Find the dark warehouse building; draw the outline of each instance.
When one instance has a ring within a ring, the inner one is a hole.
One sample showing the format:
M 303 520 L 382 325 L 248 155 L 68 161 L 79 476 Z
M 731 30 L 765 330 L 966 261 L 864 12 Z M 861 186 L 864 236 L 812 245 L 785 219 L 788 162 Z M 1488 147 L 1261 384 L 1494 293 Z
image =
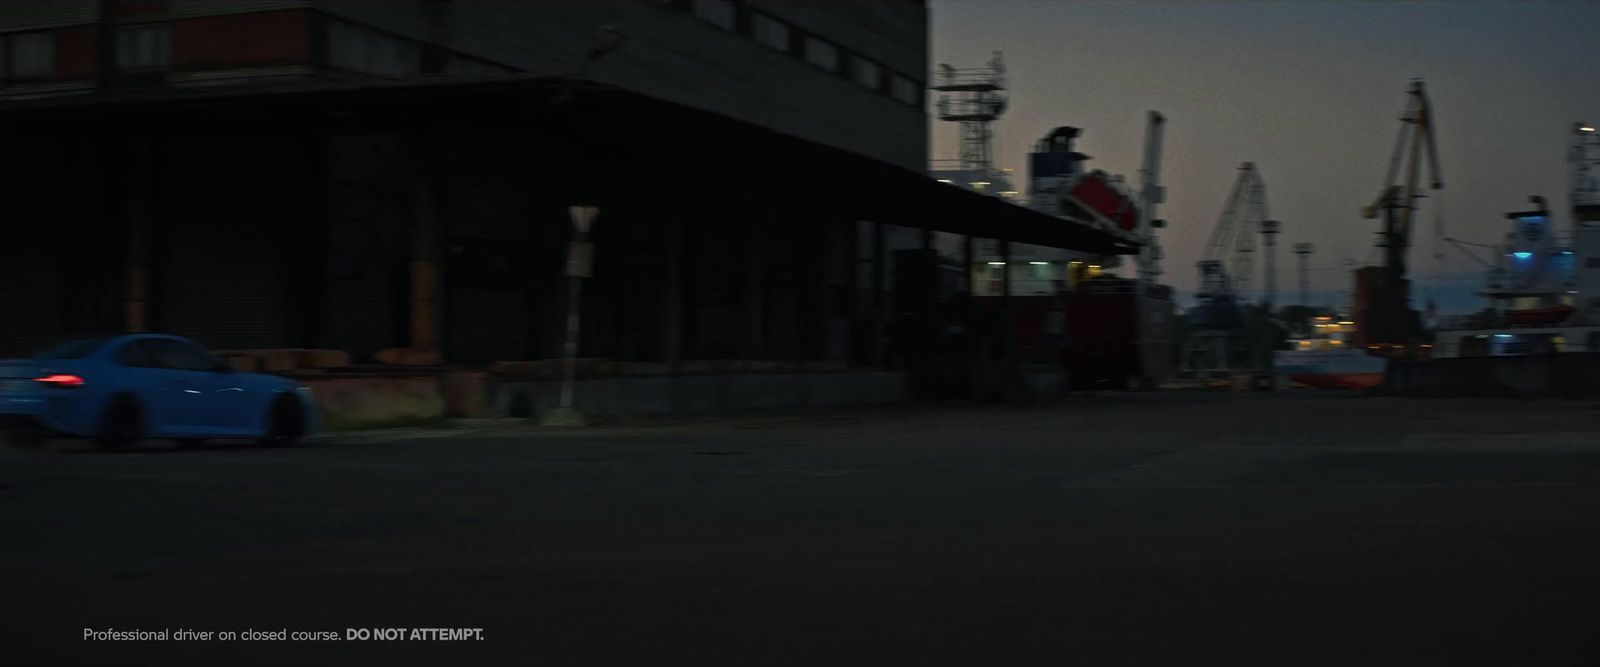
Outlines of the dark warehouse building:
M 1127 238 L 935 182 L 920 173 L 926 157 L 927 10 L 923 2 L 841 3 L 623 0 L 564 4 L 452 0 L 233 0 L 97 2 L 8 2 L 0 11 L 5 80 L 0 99 L 8 211 L 0 241 L 0 356 L 21 354 L 49 339 L 91 331 L 160 331 L 189 336 L 217 349 L 309 348 L 343 350 L 362 364 L 384 349 L 414 351 L 429 362 L 466 366 L 560 357 L 565 329 L 570 206 L 594 206 L 592 277 L 583 280 L 581 357 L 610 360 L 614 373 L 906 368 L 930 349 L 922 341 L 955 313 L 972 280 L 938 281 L 939 262 L 970 269 L 972 241 L 990 239 L 1111 254 L 1136 252 Z

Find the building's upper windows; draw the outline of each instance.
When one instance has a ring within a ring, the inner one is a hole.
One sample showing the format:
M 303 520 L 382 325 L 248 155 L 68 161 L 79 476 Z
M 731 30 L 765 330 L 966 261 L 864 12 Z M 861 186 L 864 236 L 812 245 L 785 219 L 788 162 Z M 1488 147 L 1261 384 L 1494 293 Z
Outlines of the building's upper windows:
M 18 33 L 6 36 L 4 44 L 4 52 L 7 69 L 7 78 L 15 80 L 46 79 L 55 76 L 55 37 L 53 32 L 44 31 L 40 32 Z
M 808 36 L 805 42 L 805 57 L 808 62 L 813 65 L 830 72 L 838 72 L 840 63 L 839 49 L 834 45 L 828 42 L 812 36 Z
M 737 27 L 735 6 L 732 0 L 692 0 L 692 13 L 701 20 L 728 31 L 735 31 Z
M 883 89 L 883 70 L 877 63 L 858 56 L 852 59 L 853 67 L 853 79 L 862 86 L 875 91 Z
M 328 59 L 331 66 L 355 72 L 388 76 L 400 76 L 418 73 L 420 69 L 420 48 L 416 43 L 355 25 L 339 22 L 330 22 L 328 36 Z
M 775 18 L 764 14 L 755 14 L 752 18 L 751 26 L 752 34 L 757 41 L 770 48 L 781 51 L 788 52 L 791 47 L 790 29 L 787 25 Z
M 921 104 L 920 87 L 917 83 L 904 76 L 896 74 L 891 77 L 890 93 L 893 98 L 908 105 L 917 106 Z
M 164 24 L 140 24 L 118 27 L 114 34 L 114 43 L 115 65 L 120 70 L 136 70 L 165 69 L 170 63 L 171 44 L 169 27 Z

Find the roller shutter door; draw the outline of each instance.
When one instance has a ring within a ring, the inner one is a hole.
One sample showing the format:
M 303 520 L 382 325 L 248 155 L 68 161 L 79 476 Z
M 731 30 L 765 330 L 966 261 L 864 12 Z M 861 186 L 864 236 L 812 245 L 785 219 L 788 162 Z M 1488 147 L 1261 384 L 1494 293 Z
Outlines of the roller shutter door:
M 480 137 L 458 144 L 471 148 L 451 156 L 446 170 L 446 222 L 442 273 L 444 293 L 444 342 L 448 358 L 462 363 L 531 358 L 533 344 L 531 286 L 538 277 L 538 271 L 559 271 L 534 257 L 534 205 L 525 170 L 513 153 L 491 151 L 490 137 Z
M 283 259 L 294 212 L 283 192 L 292 182 L 294 164 L 287 153 L 266 141 L 218 141 L 179 143 L 170 164 L 165 213 L 157 223 L 160 284 L 157 299 L 158 324 L 163 331 L 189 337 L 215 349 L 275 348 L 285 346 Z
M 409 345 L 409 266 L 412 238 L 412 210 L 408 205 L 414 198 L 404 179 L 399 145 L 393 137 L 377 135 L 339 136 L 331 144 L 330 173 L 332 180 L 328 191 L 326 345 L 350 352 L 356 359 L 366 359 L 380 349 Z
M 10 155 L 2 172 L 6 189 L 7 213 L 0 221 L 0 358 L 30 354 L 53 339 L 62 336 L 64 286 L 60 258 L 63 250 L 62 225 L 46 222 L 58 219 L 68 200 L 60 179 L 64 164 L 55 147 L 37 142 L 13 141 L 8 148 Z
M 56 260 L 58 253 L 54 236 L 49 230 L 11 223 L 0 237 L 0 358 L 26 355 L 33 352 L 50 340 L 60 335 L 61 279 Z

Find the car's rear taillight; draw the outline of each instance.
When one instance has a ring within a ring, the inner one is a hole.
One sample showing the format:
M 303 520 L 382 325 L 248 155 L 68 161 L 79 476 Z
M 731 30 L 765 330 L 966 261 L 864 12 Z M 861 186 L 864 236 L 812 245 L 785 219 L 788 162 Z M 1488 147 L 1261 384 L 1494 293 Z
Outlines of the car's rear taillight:
M 80 376 L 68 374 L 53 374 L 37 378 L 36 377 L 35 381 L 45 385 L 61 388 L 75 388 L 83 386 L 85 382 Z

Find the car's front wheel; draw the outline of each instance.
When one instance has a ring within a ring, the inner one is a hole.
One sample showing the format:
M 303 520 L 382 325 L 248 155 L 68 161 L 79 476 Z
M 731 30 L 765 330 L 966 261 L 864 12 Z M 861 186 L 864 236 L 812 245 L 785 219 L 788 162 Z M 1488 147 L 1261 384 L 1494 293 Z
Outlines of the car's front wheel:
M 274 401 L 268 413 L 265 435 L 262 440 L 263 444 L 275 446 L 287 446 L 295 444 L 305 435 L 305 416 L 302 408 L 292 397 L 282 396 Z
M 127 395 L 119 395 L 112 398 L 107 406 L 96 431 L 94 439 L 96 445 L 105 450 L 118 450 L 126 448 L 139 440 L 142 434 L 142 418 L 139 406 L 135 399 Z

